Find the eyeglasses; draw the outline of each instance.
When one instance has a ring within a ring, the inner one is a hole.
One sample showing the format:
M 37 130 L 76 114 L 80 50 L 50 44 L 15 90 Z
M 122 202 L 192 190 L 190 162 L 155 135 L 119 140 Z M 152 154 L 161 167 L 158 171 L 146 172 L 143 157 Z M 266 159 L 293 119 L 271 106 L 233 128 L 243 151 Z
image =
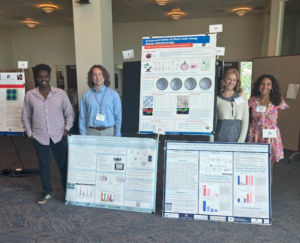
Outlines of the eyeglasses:
M 224 78 L 227 80 L 225 81 L 230 81 L 237 82 L 237 80 L 236 79 L 226 78 L 228 77 Z

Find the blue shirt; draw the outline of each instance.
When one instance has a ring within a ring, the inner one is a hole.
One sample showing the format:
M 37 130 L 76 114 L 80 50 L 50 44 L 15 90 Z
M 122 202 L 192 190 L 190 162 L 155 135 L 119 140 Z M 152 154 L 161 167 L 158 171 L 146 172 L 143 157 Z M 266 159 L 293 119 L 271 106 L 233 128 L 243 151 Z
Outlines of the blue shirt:
M 121 137 L 121 133 L 120 132 L 121 128 L 122 114 L 121 103 L 119 95 L 117 92 L 108 87 L 104 86 L 98 92 L 93 88 L 90 89 L 83 93 L 81 100 L 80 112 L 79 119 L 79 129 L 81 135 L 86 135 L 86 127 L 110 127 L 115 126 L 114 136 Z M 97 113 L 100 113 L 100 104 L 101 106 L 101 114 L 105 115 L 105 121 L 100 121 L 96 120 Z

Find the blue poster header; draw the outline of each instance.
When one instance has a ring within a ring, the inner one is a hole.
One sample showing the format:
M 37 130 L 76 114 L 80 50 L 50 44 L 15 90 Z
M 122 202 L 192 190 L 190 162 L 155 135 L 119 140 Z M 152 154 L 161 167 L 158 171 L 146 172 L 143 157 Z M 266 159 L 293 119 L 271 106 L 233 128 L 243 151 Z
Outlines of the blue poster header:
M 149 38 L 145 39 L 143 38 L 142 44 L 143 46 L 148 45 L 168 44 L 172 44 L 189 43 L 200 43 L 198 44 L 206 43 L 210 43 L 210 36 L 206 35 L 208 36 L 181 36 L 175 37 L 177 36 L 171 37 L 153 38 Z

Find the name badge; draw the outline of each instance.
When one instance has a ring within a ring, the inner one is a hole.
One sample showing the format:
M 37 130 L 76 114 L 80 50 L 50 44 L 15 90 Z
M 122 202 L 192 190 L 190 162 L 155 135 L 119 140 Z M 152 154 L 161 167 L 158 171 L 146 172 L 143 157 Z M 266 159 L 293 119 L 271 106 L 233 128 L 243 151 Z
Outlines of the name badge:
M 266 106 L 258 105 L 257 104 L 256 111 L 257 112 L 265 113 L 266 109 Z
M 242 97 L 238 97 L 234 99 L 234 100 L 237 105 L 242 104 L 244 103 L 244 99 Z
M 105 115 L 101 114 L 102 113 L 97 113 L 96 118 L 97 121 L 101 121 L 104 122 L 105 120 Z
M 263 138 L 276 138 L 276 129 L 263 129 Z
M 165 131 L 164 127 L 162 127 L 158 125 L 154 125 L 153 132 L 153 133 L 165 135 Z

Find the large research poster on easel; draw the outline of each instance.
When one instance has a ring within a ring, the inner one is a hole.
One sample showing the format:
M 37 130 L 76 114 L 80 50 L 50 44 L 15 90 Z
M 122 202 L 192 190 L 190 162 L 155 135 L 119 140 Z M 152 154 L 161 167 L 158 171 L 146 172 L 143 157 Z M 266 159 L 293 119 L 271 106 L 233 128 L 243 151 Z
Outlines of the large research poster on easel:
M 66 200 L 68 204 L 79 206 L 84 206 L 113 209 L 151 213 L 155 211 L 156 180 L 157 170 L 157 149 L 158 144 L 157 140 L 144 138 L 109 137 L 99 136 L 69 136 L 69 149 L 67 187 Z
M 166 134 L 192 134 L 211 135 L 213 129 L 215 90 L 215 71 L 216 49 L 216 34 L 209 35 L 199 35 L 156 37 L 144 37 L 142 41 L 141 74 L 140 97 L 139 128 L 140 133 L 152 133 L 155 125 L 159 126 L 164 128 Z
M 243 144 L 192 142 L 182 142 L 166 141 L 165 165 L 164 198 L 163 217 L 168 218 L 176 218 L 217 221 L 271 225 L 271 220 L 270 171 L 270 164 L 269 155 L 270 151 L 269 144 Z
M 25 95 L 25 88 L 24 84 L 25 82 L 25 77 L 24 73 L 0 73 L 0 135 L 23 135 L 24 131 L 23 125 L 21 119 L 22 108 Z

